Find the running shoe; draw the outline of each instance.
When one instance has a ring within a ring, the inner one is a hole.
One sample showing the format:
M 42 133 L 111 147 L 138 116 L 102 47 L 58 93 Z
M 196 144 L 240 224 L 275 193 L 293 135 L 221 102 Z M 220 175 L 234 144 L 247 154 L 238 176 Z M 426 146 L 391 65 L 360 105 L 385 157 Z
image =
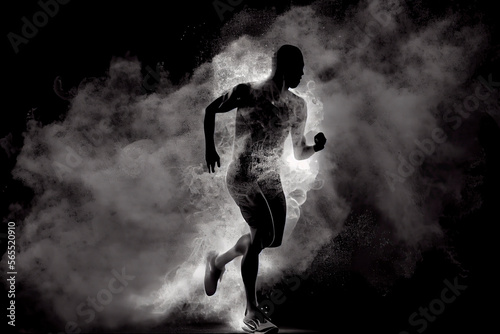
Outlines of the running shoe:
M 261 314 L 253 317 L 245 316 L 242 322 L 246 325 L 242 329 L 248 333 L 257 333 L 274 334 L 279 332 L 278 327 L 272 323 L 268 317 L 261 313 Z

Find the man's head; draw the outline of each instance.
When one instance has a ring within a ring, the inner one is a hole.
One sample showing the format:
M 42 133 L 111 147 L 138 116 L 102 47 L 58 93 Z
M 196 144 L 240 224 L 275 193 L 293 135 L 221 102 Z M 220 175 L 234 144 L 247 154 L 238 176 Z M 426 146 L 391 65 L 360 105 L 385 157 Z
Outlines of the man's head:
M 303 72 L 304 62 L 303 58 L 302 53 L 298 47 L 291 45 L 282 45 L 277 51 L 274 55 L 273 60 L 273 76 L 275 77 L 279 76 L 282 77 L 284 85 L 288 88 L 293 88 L 297 87 L 300 82 Z

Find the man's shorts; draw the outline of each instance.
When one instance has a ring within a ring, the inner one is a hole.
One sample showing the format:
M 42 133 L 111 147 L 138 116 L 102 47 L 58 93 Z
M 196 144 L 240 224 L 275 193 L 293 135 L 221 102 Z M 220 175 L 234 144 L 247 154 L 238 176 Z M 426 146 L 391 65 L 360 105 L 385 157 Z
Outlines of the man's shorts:
M 274 180 L 271 188 L 266 180 L 260 181 L 248 182 L 238 181 L 230 176 L 227 180 L 227 187 L 230 194 L 239 207 L 243 217 L 250 227 L 256 228 L 258 232 L 263 238 L 263 247 L 276 247 L 280 246 L 282 241 L 286 218 L 286 202 L 279 178 Z

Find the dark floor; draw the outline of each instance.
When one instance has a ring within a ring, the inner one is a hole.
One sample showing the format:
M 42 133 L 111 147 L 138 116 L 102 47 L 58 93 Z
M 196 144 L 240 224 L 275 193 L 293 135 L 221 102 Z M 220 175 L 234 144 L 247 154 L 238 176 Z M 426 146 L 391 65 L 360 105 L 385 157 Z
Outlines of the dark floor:
M 217 324 L 207 324 L 203 325 L 199 323 L 198 325 L 172 328 L 164 328 L 163 333 L 247 333 L 242 330 L 236 330 L 227 325 Z M 306 329 L 289 327 L 285 326 L 279 328 L 279 333 L 291 333 L 320 333 L 322 332 Z

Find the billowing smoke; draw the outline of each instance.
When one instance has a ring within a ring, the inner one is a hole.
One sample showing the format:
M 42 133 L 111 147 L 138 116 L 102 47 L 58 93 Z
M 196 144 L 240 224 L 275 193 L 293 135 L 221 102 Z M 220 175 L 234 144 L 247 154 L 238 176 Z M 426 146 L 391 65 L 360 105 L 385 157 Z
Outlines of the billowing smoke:
M 426 203 L 421 190 L 430 177 L 424 172 L 442 164 L 449 167 L 464 154 L 440 130 L 443 110 L 466 89 L 463 85 L 469 74 L 464 71 L 483 44 L 480 27 L 458 25 L 459 18 L 452 16 L 413 27 L 403 5 L 396 1 L 371 3 L 364 2 L 338 22 L 322 15 L 321 6 L 296 7 L 274 19 L 265 33 L 256 37 L 243 35 L 221 46 L 220 52 L 210 61 L 199 66 L 186 83 L 174 87 L 163 74 L 156 93 L 142 95 L 140 64 L 136 59 L 112 59 L 107 77 L 87 80 L 80 85 L 64 121 L 44 126 L 31 122 L 13 175 L 35 190 L 35 198 L 19 239 L 18 267 L 20 284 L 28 286 L 39 296 L 38 308 L 50 309 L 58 326 L 113 327 L 153 320 L 163 321 L 219 319 L 235 325 L 243 313 L 244 299 L 238 260 L 229 265 L 216 296 L 208 298 L 203 291 L 204 256 L 210 250 L 224 251 L 248 228 L 225 188 L 224 175 L 231 156 L 234 112 L 217 116 L 216 143 L 223 164 L 216 174 L 206 174 L 204 160 L 203 109 L 220 94 L 238 83 L 261 80 L 269 76 L 272 53 L 282 44 L 293 44 L 302 49 L 306 65 L 303 80 L 295 92 L 306 100 L 308 108 L 307 138 L 311 144 L 314 134 L 323 130 L 328 140 L 325 150 L 308 160 L 297 162 L 292 158 L 289 140 L 284 154 L 283 185 L 289 204 L 284 244 L 278 249 L 263 251 L 261 266 L 262 280 L 272 284 L 286 272 L 300 273 L 307 269 L 320 249 L 341 232 L 363 233 L 343 227 L 353 209 L 369 207 L 371 213 L 358 215 L 359 226 L 376 222 L 385 235 L 376 241 L 405 251 L 396 274 L 410 276 L 419 252 L 443 236 L 436 219 L 442 210 L 440 203 Z M 457 193 L 462 185 L 451 178 L 460 176 L 460 171 L 452 168 L 440 187 L 439 195 Z M 242 24 L 237 15 L 228 27 Z M 421 147 L 431 152 L 425 155 L 414 152 Z M 317 202 L 308 201 L 312 194 Z

